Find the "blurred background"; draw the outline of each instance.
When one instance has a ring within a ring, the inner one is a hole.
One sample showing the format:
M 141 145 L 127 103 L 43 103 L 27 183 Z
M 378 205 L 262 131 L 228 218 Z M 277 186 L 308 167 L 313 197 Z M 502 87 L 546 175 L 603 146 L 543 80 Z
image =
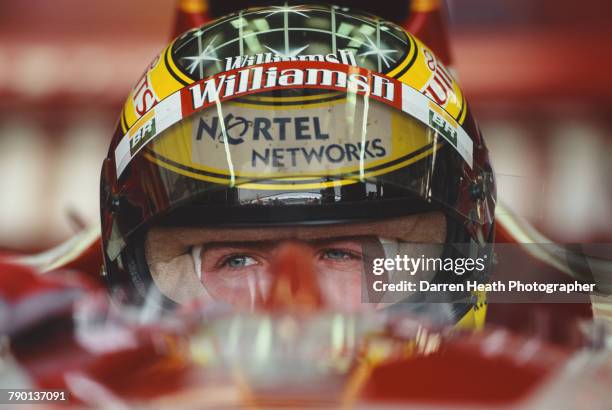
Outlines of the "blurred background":
M 529 219 L 554 240 L 562 242 L 612 241 L 612 2 L 608 0 L 449 0 L 451 44 L 459 77 L 488 142 L 500 186 L 499 197 L 515 213 Z M 124 98 L 145 67 L 169 39 L 175 15 L 175 0 L 53 0 L 4 0 L 0 2 L 0 250 L 35 251 L 56 244 L 74 233 L 82 224 L 97 223 L 99 171 Z

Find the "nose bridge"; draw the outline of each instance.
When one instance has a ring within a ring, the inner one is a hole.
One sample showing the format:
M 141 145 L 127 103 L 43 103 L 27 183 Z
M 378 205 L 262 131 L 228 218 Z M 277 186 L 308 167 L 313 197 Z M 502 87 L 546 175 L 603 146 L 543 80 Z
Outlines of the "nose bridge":
M 271 269 L 272 280 L 270 291 L 263 302 L 263 309 L 274 312 L 292 312 L 296 313 L 311 312 L 322 310 L 325 304 L 319 281 L 315 270 L 313 249 L 306 244 L 296 241 L 289 241 L 280 245 L 272 260 Z

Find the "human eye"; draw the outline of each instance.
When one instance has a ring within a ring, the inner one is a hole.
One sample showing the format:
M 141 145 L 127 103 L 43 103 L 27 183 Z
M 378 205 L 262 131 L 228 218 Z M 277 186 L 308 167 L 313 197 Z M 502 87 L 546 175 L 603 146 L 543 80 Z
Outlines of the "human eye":
M 234 254 L 228 256 L 223 259 L 219 265 L 223 268 L 238 269 L 246 267 L 255 265 L 258 263 L 256 259 L 248 255 L 242 254 Z
M 329 248 L 321 251 L 321 258 L 331 261 L 335 261 L 339 262 L 344 261 L 358 260 L 362 257 L 355 252 L 348 250 L 336 248 Z

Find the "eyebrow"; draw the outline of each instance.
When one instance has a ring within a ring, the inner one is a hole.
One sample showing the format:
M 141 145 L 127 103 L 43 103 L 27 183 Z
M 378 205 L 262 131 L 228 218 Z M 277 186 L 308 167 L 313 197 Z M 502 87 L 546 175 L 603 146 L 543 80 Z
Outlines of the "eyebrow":
M 234 241 L 230 242 L 214 242 L 203 245 L 203 251 L 215 250 L 225 248 L 235 249 L 238 250 L 246 248 L 262 250 L 274 247 L 275 241 Z

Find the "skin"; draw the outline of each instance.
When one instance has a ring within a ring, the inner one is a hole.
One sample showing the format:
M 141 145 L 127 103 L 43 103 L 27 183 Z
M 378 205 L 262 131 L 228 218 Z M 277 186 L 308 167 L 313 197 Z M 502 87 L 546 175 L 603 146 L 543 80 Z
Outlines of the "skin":
M 273 280 L 272 266 L 279 251 L 288 240 L 259 243 L 226 243 L 210 244 L 201 250 L 201 271 L 198 276 L 211 297 L 217 300 L 222 300 L 240 308 L 246 308 L 265 299 Z M 364 253 L 361 238 L 341 238 L 310 241 L 297 241 L 313 260 L 313 268 L 322 290 L 325 301 L 328 307 L 339 310 L 354 310 L 359 307 L 361 298 L 361 280 L 364 268 Z
M 280 249 L 289 242 L 297 243 L 310 254 L 308 260 L 312 259 L 314 271 L 326 305 L 336 310 L 360 310 L 374 307 L 373 303 L 361 304 L 363 271 L 371 271 L 372 258 L 384 257 L 379 237 L 405 242 L 409 253 L 410 243 L 443 243 L 446 237 L 445 216 L 437 211 L 392 219 L 346 225 L 258 228 L 215 228 L 155 227 L 148 232 L 145 247 L 150 273 L 158 289 L 169 298 L 181 304 L 187 304 L 196 299 L 206 304 L 217 302 L 227 303 L 240 308 L 253 309 L 264 299 L 272 283 L 271 268 Z

